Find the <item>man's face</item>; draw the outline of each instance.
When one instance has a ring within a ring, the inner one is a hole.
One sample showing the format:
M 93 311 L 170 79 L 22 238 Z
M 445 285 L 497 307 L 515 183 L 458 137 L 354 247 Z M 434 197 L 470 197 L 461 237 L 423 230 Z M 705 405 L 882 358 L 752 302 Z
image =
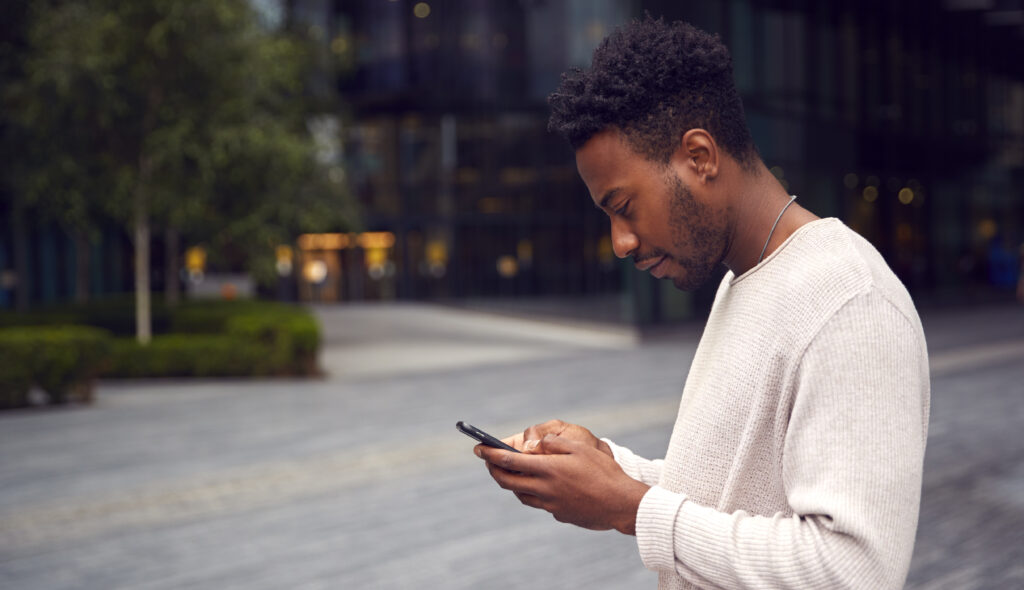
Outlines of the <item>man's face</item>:
M 725 255 L 728 244 L 726 208 L 703 202 L 690 191 L 676 160 L 664 165 L 648 160 L 632 151 L 616 129 L 598 133 L 576 152 L 577 166 L 594 202 L 610 217 L 613 249 L 618 258 L 632 257 L 636 268 L 648 271 L 657 278 L 671 278 L 678 289 L 693 290 L 705 283 Z

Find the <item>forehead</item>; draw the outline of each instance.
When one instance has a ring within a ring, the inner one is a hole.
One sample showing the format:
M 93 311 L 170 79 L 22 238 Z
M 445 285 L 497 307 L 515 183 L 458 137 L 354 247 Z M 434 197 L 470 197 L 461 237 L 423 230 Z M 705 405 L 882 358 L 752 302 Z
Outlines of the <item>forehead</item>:
M 579 173 L 596 203 L 606 191 L 616 188 L 621 188 L 637 175 L 648 173 L 652 164 L 629 148 L 621 132 L 615 129 L 609 129 L 596 134 L 576 151 L 576 162 Z

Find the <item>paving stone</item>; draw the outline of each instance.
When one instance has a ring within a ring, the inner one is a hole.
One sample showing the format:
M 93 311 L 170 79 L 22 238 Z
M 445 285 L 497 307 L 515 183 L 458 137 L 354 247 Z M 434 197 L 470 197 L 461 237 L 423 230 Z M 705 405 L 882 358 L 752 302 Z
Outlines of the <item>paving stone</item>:
M 563 526 L 494 486 L 453 422 L 463 419 L 503 435 L 550 416 L 582 422 L 651 457 L 665 449 L 678 398 L 700 329 L 691 325 L 638 342 L 626 330 L 567 322 L 550 329 L 539 323 L 429 306 L 320 308 L 330 360 L 370 342 L 379 355 L 372 369 L 353 371 L 351 365 L 331 365 L 324 380 L 225 380 L 102 383 L 95 405 L 0 413 L 0 588 L 16 590 L 221 588 L 452 588 L 585 587 L 595 589 L 655 587 L 655 575 L 642 567 L 632 538 Z M 925 319 L 934 364 L 933 405 L 918 539 L 907 587 L 917 589 L 1024 587 L 1024 436 L 1024 364 L 1014 355 L 1024 341 L 1019 307 L 964 311 L 962 321 L 949 309 Z M 386 355 L 463 350 L 468 346 L 488 353 L 445 358 L 434 353 L 429 362 Z

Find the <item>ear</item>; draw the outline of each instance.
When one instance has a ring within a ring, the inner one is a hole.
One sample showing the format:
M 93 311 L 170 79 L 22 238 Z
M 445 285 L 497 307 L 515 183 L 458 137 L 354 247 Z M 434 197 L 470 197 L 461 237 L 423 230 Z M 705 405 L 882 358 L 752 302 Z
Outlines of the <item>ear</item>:
M 689 130 L 684 134 L 676 151 L 672 156 L 671 163 L 680 172 L 702 184 L 706 184 L 717 178 L 720 166 L 720 152 L 712 136 L 705 129 L 695 128 Z

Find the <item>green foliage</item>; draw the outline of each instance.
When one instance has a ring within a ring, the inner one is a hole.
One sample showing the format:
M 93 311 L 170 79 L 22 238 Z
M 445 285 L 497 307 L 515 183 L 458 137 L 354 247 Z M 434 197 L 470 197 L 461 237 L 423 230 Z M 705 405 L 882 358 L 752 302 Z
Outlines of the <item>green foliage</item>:
M 115 377 L 240 376 L 281 375 L 317 375 L 316 357 L 320 341 L 319 328 L 314 318 L 305 310 L 270 304 L 251 304 L 232 309 L 227 306 L 194 307 L 174 313 L 173 326 L 185 332 L 155 337 L 149 345 L 143 346 L 130 339 L 120 339 L 115 343 L 113 365 L 105 375 Z
M 315 60 L 310 44 L 294 35 L 262 28 L 248 0 L 205 0 L 197 3 L 174 0 L 29 0 L 10 13 L 13 44 L 0 47 L 0 68 L 7 77 L 0 91 L 0 138 L 6 160 L 6 190 L 32 211 L 53 217 L 73 231 L 90 234 L 101 219 L 116 219 L 130 230 L 138 203 L 156 228 L 176 228 L 187 243 L 209 245 L 213 263 L 254 270 L 258 280 L 271 280 L 272 246 L 290 242 L 298 232 L 353 229 L 356 216 L 350 196 L 316 157 L 317 148 L 306 125 L 313 103 L 305 87 Z
M 273 372 L 286 373 L 308 374 L 316 371 L 316 356 L 320 341 L 319 325 L 311 315 L 297 313 L 289 309 L 281 308 L 270 312 L 260 313 L 247 313 L 230 318 L 227 323 L 227 332 L 243 341 L 250 342 L 258 342 L 267 348 L 269 353 L 265 360 Z
M 0 329 L 0 357 L 3 361 L 0 365 L 0 407 L 14 407 L 27 404 L 27 392 L 34 384 L 47 392 L 55 402 L 62 402 L 76 394 L 86 400 L 90 399 L 92 381 L 103 368 L 104 362 L 109 358 L 111 337 L 108 332 L 94 328 L 79 326 L 48 326 Z
M 154 306 L 154 325 L 161 329 L 148 345 L 140 345 L 130 337 L 133 333 L 132 322 L 134 311 L 130 301 L 115 299 L 81 305 L 51 306 L 24 313 L 0 313 L 0 334 L 44 334 L 53 330 L 64 331 L 70 328 L 50 328 L 55 324 L 72 322 L 107 328 L 103 330 L 78 326 L 73 328 L 108 335 L 111 331 L 122 337 L 112 339 L 111 344 L 97 347 L 107 360 L 101 375 L 114 378 L 297 375 L 318 375 L 317 356 L 320 345 L 320 330 L 316 319 L 303 307 L 251 300 L 231 301 L 189 301 L 171 309 L 158 302 Z M 24 349 L 9 358 L 1 347 L 0 354 L 5 361 L 0 368 L 0 383 L 27 384 L 9 387 L 15 390 L 25 392 L 33 381 L 39 383 L 39 378 L 26 378 L 19 367 L 31 366 L 23 362 L 6 362 L 7 358 L 21 359 L 38 348 Z
M 192 334 L 173 334 L 156 337 L 145 347 L 129 337 L 115 339 L 111 365 L 106 375 L 112 377 L 132 378 L 153 377 L 204 377 L 227 376 L 256 376 L 270 374 L 263 361 L 267 349 L 259 343 L 246 341 L 228 335 Z

